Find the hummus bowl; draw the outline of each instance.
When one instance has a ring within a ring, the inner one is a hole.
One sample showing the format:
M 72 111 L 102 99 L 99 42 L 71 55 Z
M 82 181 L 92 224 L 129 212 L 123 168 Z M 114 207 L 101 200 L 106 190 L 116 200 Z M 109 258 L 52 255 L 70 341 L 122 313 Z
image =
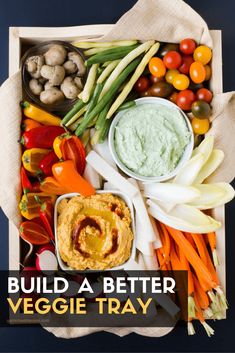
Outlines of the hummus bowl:
M 145 97 L 135 100 L 136 106 L 128 109 L 120 111 L 115 117 L 111 125 L 108 138 L 110 151 L 115 162 L 123 172 L 133 178 L 146 182 L 159 182 L 168 180 L 174 177 L 190 158 L 193 150 L 194 142 L 192 127 L 187 115 L 173 103 L 165 99 L 156 97 Z
M 128 196 L 119 191 L 100 190 L 95 193 L 94 198 L 84 198 L 77 193 L 72 193 L 61 195 L 57 200 L 55 204 L 54 221 L 56 255 L 61 269 L 65 271 L 72 271 L 78 272 L 82 271 L 89 272 L 97 271 L 120 270 L 127 266 L 129 262 L 135 258 L 136 251 L 135 242 L 135 225 L 134 210 L 132 202 Z M 92 213 L 93 206 L 92 202 L 98 201 L 104 204 L 103 210 L 97 211 L 99 204 L 96 208 L 96 212 Z M 105 195 L 112 206 L 109 212 L 106 208 L 107 205 L 100 196 Z M 82 207 L 87 210 L 83 214 L 79 212 L 79 206 L 82 200 L 87 203 Z M 110 224 L 113 232 L 113 219 L 114 221 L 114 227 L 120 237 L 112 233 L 110 239 Z M 118 208 L 115 202 L 115 209 L 112 209 L 113 202 L 120 201 Z M 105 237 L 100 241 L 100 234 L 105 231 Z M 72 208 L 76 208 L 75 214 Z M 91 250 L 93 245 L 95 251 Z M 120 210 L 120 205 L 124 207 Z

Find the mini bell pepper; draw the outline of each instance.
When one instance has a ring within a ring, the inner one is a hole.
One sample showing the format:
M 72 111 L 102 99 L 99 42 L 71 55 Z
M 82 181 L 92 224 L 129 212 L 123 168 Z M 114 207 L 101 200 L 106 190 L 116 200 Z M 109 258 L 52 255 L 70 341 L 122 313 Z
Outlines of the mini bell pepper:
M 52 167 L 55 163 L 59 161 L 59 160 L 57 156 L 54 151 L 49 151 L 40 162 L 39 165 L 39 172 L 41 172 L 44 176 L 48 176 L 52 175 Z
M 23 192 L 26 196 L 28 192 L 32 191 L 32 185 L 30 181 L 26 172 L 25 168 L 22 165 L 20 173 L 21 177 L 21 183 L 23 191 Z
M 59 162 L 53 165 L 52 170 L 53 174 L 55 178 L 62 186 L 66 188 L 71 192 L 77 192 L 84 196 L 89 196 L 95 194 L 95 190 L 92 185 L 79 174 L 76 169 L 73 161 L 71 160 L 66 160 L 68 161 Z
M 86 161 L 85 159 L 86 155 L 85 149 L 81 141 L 78 137 L 74 136 L 69 136 L 71 137 L 65 138 L 63 139 L 60 146 L 61 151 L 63 160 L 72 160 L 74 163 L 79 174 L 83 175 L 85 169 Z
M 61 122 L 61 120 L 60 118 L 45 111 L 31 103 L 27 101 L 22 102 L 23 112 L 25 116 L 41 123 L 45 125 L 49 125 L 60 126 Z
M 53 195 L 62 195 L 70 192 L 70 190 L 61 185 L 54 177 L 49 176 L 49 177 L 44 178 L 41 182 L 40 186 L 40 190 L 45 193 Z
M 33 149 L 29 149 L 25 150 L 22 156 L 22 161 L 23 165 L 26 170 L 34 175 L 37 175 L 39 168 L 39 164 L 44 157 L 50 152 L 48 149 L 32 148 Z
M 24 132 L 20 141 L 23 146 L 28 149 L 31 148 L 52 148 L 53 144 L 55 138 L 60 135 L 65 131 L 63 127 L 57 126 L 42 126 L 31 129 L 30 131 L 28 131 Z
M 24 131 L 29 131 L 34 128 L 42 126 L 40 123 L 32 119 L 28 118 L 27 118 L 25 119 L 24 119 L 21 125 L 21 129 Z
M 31 184 L 32 186 L 31 192 L 36 193 L 41 192 L 40 186 L 40 182 L 38 181 L 36 181 Z
M 26 222 L 22 222 L 19 229 L 19 233 L 22 239 L 34 245 L 42 245 L 50 243 L 50 239 L 49 235 L 45 229 L 40 225 L 33 221 L 24 221 Z
M 53 145 L 54 152 L 55 152 L 59 159 L 62 159 L 61 145 L 62 140 L 68 136 L 70 136 L 70 133 L 65 133 L 61 135 L 56 137 L 54 140 Z
M 23 217 L 29 220 L 40 216 L 39 213 L 39 208 L 38 197 L 40 200 L 40 202 L 51 201 L 53 205 L 54 204 L 56 197 L 45 193 L 28 193 L 26 198 L 26 195 L 23 195 L 19 204 L 19 206 L 21 213 Z
M 50 201 L 46 201 L 42 203 L 41 204 L 39 208 L 39 215 L 42 222 L 51 239 L 54 240 L 53 225 L 54 227 L 53 217 L 54 209 L 53 205 Z M 38 198 L 39 203 L 40 202 L 40 198 Z

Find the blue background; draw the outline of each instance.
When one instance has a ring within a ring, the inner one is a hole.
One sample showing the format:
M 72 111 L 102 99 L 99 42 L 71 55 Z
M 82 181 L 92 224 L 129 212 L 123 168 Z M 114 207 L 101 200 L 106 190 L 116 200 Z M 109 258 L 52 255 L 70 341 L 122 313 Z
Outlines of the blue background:
M 218 351 L 222 352 L 235 351 L 234 335 L 235 319 L 234 251 L 235 247 L 234 233 L 235 227 L 235 206 L 234 202 L 226 207 L 227 264 L 227 293 L 230 306 L 227 320 L 217 322 L 212 324 L 216 331 L 216 335 L 209 339 L 201 327 L 197 325 L 197 334 L 193 337 L 187 337 L 186 327 L 180 327 L 164 338 L 149 338 L 132 334 L 122 338 L 106 333 L 98 333 L 84 338 L 68 340 L 59 339 L 48 333 L 40 327 L 22 327 L 0 328 L 0 351 L 19 351 L 26 352 L 49 351 L 65 352 L 100 351 L 106 352 L 115 351 L 148 352 L 165 351 Z M 89 0 L 85 1 L 77 0 L 0 0 L 0 46 L 1 50 L 0 67 L 0 84 L 6 79 L 8 74 L 8 26 L 69 26 L 87 24 L 115 23 L 122 14 L 135 4 L 136 0 Z M 223 57 L 224 91 L 230 91 L 235 89 L 235 23 L 234 19 L 235 7 L 235 0 L 187 0 L 186 2 L 202 15 L 211 29 L 223 29 Z M 8 229 L 7 221 L 4 215 L 0 211 L 0 231 L 1 235 L 0 256 L 0 269 L 8 269 Z

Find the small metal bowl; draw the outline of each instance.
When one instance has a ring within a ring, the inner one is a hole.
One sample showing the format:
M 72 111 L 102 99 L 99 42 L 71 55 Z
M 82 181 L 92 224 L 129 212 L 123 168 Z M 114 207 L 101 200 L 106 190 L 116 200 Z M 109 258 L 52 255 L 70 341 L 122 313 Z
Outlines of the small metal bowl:
M 41 55 L 45 53 L 52 45 L 59 44 L 65 47 L 68 53 L 73 51 L 78 53 L 82 58 L 85 63 L 85 58 L 83 52 L 79 49 L 71 44 L 67 42 L 61 41 L 57 41 L 53 40 L 55 41 L 51 41 L 43 42 L 34 46 L 27 50 L 21 60 L 21 70 L 22 74 L 23 88 L 28 98 L 39 106 L 48 111 L 52 111 L 60 113 L 66 113 L 75 103 L 78 99 L 67 99 L 66 97 L 64 101 L 52 104 L 51 105 L 42 103 L 38 96 L 34 95 L 31 91 L 29 87 L 29 82 L 32 78 L 29 73 L 26 69 L 26 65 L 25 64 L 28 58 L 35 55 Z M 75 74 L 70 76 L 76 77 L 77 76 L 85 80 L 86 74 L 80 76 Z

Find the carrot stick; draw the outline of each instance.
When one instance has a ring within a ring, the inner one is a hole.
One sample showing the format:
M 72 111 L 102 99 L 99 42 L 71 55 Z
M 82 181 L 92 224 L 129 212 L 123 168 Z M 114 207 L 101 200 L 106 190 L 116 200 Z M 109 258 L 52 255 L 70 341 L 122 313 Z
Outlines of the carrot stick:
M 167 269 L 166 264 L 164 264 L 164 259 L 160 249 L 161 248 L 157 249 L 156 248 L 156 253 L 159 265 L 162 270 L 166 271 Z
M 215 232 L 210 232 L 212 233 L 207 233 L 207 237 L 210 247 L 212 253 L 213 261 L 216 268 L 219 264 L 219 261 L 217 252 L 216 247 L 216 236 Z
M 211 290 L 212 288 L 216 287 L 216 283 L 214 282 L 212 277 L 209 271 L 195 250 L 189 242 L 185 237 L 181 231 L 172 228 L 166 225 L 166 227 L 170 235 L 175 241 L 178 245 L 183 250 L 186 257 L 189 262 L 194 269 L 197 275 L 197 276 L 204 288 L 203 289 L 207 291 Z
M 189 241 L 193 248 L 196 248 L 195 243 L 191 234 L 191 233 L 184 232 L 186 233 L 184 233 L 185 235 L 187 240 Z
M 163 252 L 164 260 L 163 264 L 164 264 L 169 260 L 170 250 L 170 238 L 167 230 L 163 224 L 159 222 L 161 230 L 161 234 L 160 236 L 163 244 Z
M 193 281 L 195 290 L 195 297 L 196 297 L 201 309 L 205 310 L 206 309 L 209 307 L 210 303 L 207 293 L 204 291 L 195 275 L 192 274 Z
M 214 330 L 206 323 L 203 313 L 202 309 L 201 309 L 197 298 L 195 295 L 195 301 L 197 309 L 196 314 L 197 317 L 200 322 L 203 326 L 206 332 L 209 337 L 212 335 L 214 335 Z
M 202 261 L 203 261 L 206 266 L 207 264 L 207 256 L 205 250 L 204 244 L 202 243 L 203 241 L 202 236 L 201 234 L 191 233 L 191 235 L 196 245 L 199 255 L 200 256 Z

